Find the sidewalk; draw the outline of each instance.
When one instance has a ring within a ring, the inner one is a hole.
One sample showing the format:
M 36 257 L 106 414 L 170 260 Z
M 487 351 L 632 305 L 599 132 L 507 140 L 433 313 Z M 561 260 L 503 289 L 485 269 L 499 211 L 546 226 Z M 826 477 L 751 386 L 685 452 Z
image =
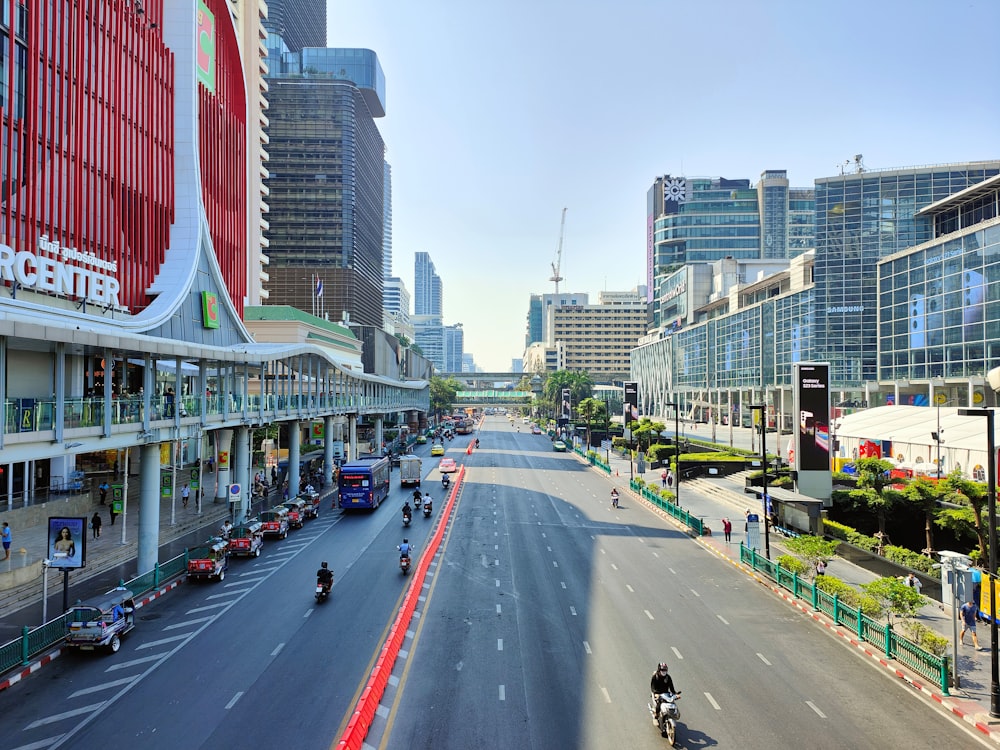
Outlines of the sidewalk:
M 979 627 L 980 651 L 975 651 L 972 646 L 959 646 L 958 671 L 961 686 L 950 688 L 950 696 L 941 695 L 940 687 L 926 684 L 923 678 L 908 672 L 903 665 L 886 659 L 873 645 L 860 641 L 821 612 L 815 612 L 807 602 L 793 599 L 791 593 L 740 563 L 739 550 L 744 537 L 743 515 L 748 508 L 756 511 L 756 498 L 743 492 L 743 481 L 723 478 L 686 480 L 679 489 L 681 507 L 702 519 L 712 531 L 711 535 L 698 538 L 698 543 L 753 577 L 797 609 L 811 617 L 851 647 L 857 649 L 907 683 L 933 704 L 973 725 L 984 736 L 1000 744 L 1000 721 L 989 718 L 991 673 L 990 630 L 988 625 Z M 612 453 L 610 481 L 618 487 L 621 495 L 620 512 L 627 513 L 641 504 L 648 508 L 652 507 L 629 491 L 630 468 L 628 460 Z M 928 599 L 928 603 L 918 613 L 917 620 L 953 643 L 953 613 L 950 606 Z M 827 574 L 854 585 L 876 580 L 877 575 L 841 558 L 835 558 L 827 567 Z M 770 541 L 771 559 L 787 552 L 781 535 L 772 531 Z M 734 445 L 749 448 L 750 438 L 748 429 L 734 428 Z M 721 520 L 727 516 L 733 523 L 732 543 L 727 544 L 723 537 Z M 647 470 L 644 474 L 635 476 L 659 487 L 659 471 Z M 677 523 L 672 517 L 658 509 L 653 510 L 671 522 Z M 950 645 L 947 654 L 953 657 L 954 650 Z M 768 437 L 769 443 L 775 439 L 772 432 Z M 729 435 L 717 434 L 720 441 Z M 702 436 L 689 432 L 689 437 Z

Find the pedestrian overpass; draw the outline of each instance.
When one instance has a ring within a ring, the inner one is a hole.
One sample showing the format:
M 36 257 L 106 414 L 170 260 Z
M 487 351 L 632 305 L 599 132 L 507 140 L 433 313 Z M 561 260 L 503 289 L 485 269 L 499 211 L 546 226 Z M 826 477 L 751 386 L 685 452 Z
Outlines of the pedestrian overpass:
M 529 405 L 534 397 L 533 393 L 529 391 L 520 391 L 500 389 L 484 389 L 480 390 L 461 390 L 456 392 L 455 405 L 459 407 L 475 407 L 479 408 L 500 406 L 507 407 L 517 407 Z

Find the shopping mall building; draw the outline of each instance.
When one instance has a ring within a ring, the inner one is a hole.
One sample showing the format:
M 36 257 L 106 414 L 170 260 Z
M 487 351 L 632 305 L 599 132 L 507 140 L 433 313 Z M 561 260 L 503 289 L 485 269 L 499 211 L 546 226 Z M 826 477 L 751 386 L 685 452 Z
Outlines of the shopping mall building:
M 296 320 L 272 344 L 245 323 L 250 286 L 261 276 L 248 257 L 248 224 L 261 222 L 248 208 L 248 196 L 260 188 L 247 182 L 258 144 L 248 144 L 247 117 L 258 118 L 256 91 L 249 104 L 237 32 L 226 0 L 171 0 L 109 3 L 86 0 L 79 3 L 3 3 L 0 33 L 4 38 L 0 175 L 0 451 L 0 494 L 8 510 L 28 504 L 92 466 L 110 466 L 113 459 L 136 462 L 143 490 L 140 511 L 140 571 L 155 564 L 161 466 L 194 462 L 211 451 L 219 469 L 218 492 L 241 486 L 235 507 L 244 508 L 250 483 L 250 429 L 275 422 L 326 421 L 325 476 L 331 478 L 334 437 L 354 448 L 357 419 L 368 416 L 380 430 L 383 415 L 427 411 L 428 383 L 364 375 L 356 337 L 346 328 L 317 319 Z M 297 483 L 299 430 L 289 430 L 290 481 Z
M 767 404 L 770 424 L 779 422 L 785 432 L 793 426 L 793 363 L 824 362 L 830 363 L 830 392 L 835 418 L 857 409 L 891 405 L 936 405 L 951 409 L 997 405 L 997 397 L 986 376 L 1000 361 L 1000 160 L 890 170 L 864 171 L 815 180 L 815 248 L 791 258 L 778 273 L 766 269 L 764 260 L 729 258 L 702 265 L 686 265 L 656 282 L 663 298 L 664 320 L 681 319 L 683 324 L 661 327 L 632 351 L 631 378 L 638 382 L 641 412 L 670 420 L 677 402 L 685 419 L 750 425 L 750 404 Z M 928 451 L 932 432 L 928 428 L 923 449 Z

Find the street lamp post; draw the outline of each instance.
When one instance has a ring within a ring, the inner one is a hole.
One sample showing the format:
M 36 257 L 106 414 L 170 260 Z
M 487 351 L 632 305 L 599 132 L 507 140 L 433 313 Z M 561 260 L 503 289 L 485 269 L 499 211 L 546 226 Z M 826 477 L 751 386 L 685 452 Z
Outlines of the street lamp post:
M 664 405 L 674 408 L 674 416 L 675 428 L 674 435 L 675 457 L 674 486 L 675 504 L 680 508 L 679 493 L 679 488 L 681 481 L 681 474 L 679 458 L 680 454 L 679 435 L 679 410 L 680 406 L 678 402 L 670 402 Z
M 989 534 L 989 582 L 991 633 L 991 668 L 990 717 L 1000 718 L 1000 661 L 998 661 L 998 626 L 997 621 L 995 580 L 997 573 L 997 531 L 996 508 L 996 454 L 994 430 L 994 411 L 990 409 L 973 409 L 961 408 L 958 413 L 963 416 L 974 416 L 985 417 L 987 421 L 987 479 Z
M 766 404 L 750 406 L 751 411 L 760 411 L 760 417 L 759 421 L 760 427 L 760 442 L 763 472 L 762 479 L 762 497 L 764 521 L 765 541 L 765 556 L 770 561 L 769 531 L 769 502 L 767 489 L 768 473 L 768 460 L 766 450 Z

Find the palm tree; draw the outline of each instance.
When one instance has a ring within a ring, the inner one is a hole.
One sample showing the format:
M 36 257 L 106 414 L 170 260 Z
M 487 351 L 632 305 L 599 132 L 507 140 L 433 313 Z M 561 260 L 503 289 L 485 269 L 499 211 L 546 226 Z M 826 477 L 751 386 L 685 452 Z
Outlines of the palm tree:
M 605 403 L 599 399 L 588 397 L 579 402 L 577 408 L 579 413 L 583 414 L 586 420 L 587 436 L 587 442 L 586 446 L 589 451 L 591 445 L 591 432 L 592 420 L 595 418 L 602 418 L 606 407 Z

